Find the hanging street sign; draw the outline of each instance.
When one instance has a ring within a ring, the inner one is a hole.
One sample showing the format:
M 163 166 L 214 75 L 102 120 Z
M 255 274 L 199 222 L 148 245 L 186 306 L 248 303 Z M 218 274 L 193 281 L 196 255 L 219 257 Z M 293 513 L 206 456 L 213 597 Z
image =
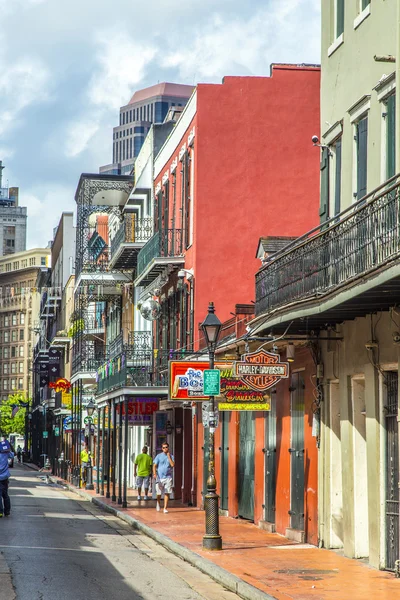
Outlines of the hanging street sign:
M 56 426 L 54 429 L 54 433 L 55 437 L 56 437 L 60 436 L 60 428 Z
M 242 355 L 242 361 L 235 362 L 233 368 L 233 375 L 238 378 L 250 388 L 258 392 L 262 392 L 267 390 L 275 385 L 283 378 L 288 378 L 289 374 L 289 363 L 280 363 L 280 356 L 266 351 L 263 349 L 252 353 Z
M 204 372 L 203 391 L 206 396 L 220 396 L 220 373 L 219 369 L 205 369 Z
M 209 368 L 209 362 L 185 361 L 169 361 L 169 399 L 186 401 L 191 400 L 209 400 L 203 390 L 203 375 L 205 370 Z
M 43 431 L 43 438 L 48 438 L 48 431 Z

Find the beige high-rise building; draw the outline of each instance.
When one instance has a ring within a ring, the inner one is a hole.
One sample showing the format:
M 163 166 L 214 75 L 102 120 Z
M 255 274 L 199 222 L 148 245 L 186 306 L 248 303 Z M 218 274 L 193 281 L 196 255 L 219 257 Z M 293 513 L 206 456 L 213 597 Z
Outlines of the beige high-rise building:
M 42 272 L 48 272 L 51 249 L 37 248 L 5 256 L 0 258 L 0 400 L 6 400 L 10 394 L 21 392 L 26 393 L 30 398 L 32 393 L 32 351 L 36 338 L 33 325 L 38 318 L 40 307 L 40 290 L 36 287 L 38 276 Z

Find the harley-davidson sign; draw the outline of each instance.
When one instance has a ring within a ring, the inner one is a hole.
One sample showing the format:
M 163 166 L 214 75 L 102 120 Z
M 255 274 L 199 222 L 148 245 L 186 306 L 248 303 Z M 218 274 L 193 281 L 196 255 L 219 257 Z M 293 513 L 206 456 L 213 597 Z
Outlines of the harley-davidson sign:
M 233 375 L 252 389 L 258 392 L 263 392 L 275 385 L 283 378 L 288 378 L 289 374 L 289 363 L 280 363 L 280 356 L 266 351 L 262 349 L 253 353 L 245 354 L 242 357 L 242 361 L 235 362 L 233 366 Z

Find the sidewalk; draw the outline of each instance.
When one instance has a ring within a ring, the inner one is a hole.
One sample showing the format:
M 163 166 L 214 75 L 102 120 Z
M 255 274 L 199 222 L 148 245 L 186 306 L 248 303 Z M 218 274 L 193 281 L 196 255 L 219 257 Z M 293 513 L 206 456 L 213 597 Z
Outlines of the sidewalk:
M 168 514 L 155 511 L 155 501 L 139 502 L 132 495 L 128 496 L 129 508 L 125 509 L 94 492 L 78 489 L 52 476 L 52 480 L 66 485 L 81 496 L 114 513 L 163 545 L 244 598 L 250 600 L 268 599 L 287 600 L 388 600 L 400 598 L 400 579 L 396 579 L 393 574 L 373 569 L 362 562 L 342 557 L 339 553 L 293 542 L 277 534 L 269 534 L 248 522 L 225 517 L 220 517 L 220 531 L 223 541 L 223 552 L 211 552 L 202 550 L 202 540 L 205 524 L 204 512 L 197 509 L 178 506 L 172 502 Z

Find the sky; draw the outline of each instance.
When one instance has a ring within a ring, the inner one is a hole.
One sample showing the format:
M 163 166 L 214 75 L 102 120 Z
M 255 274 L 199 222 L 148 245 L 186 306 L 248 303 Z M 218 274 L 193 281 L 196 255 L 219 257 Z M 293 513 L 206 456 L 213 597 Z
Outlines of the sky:
M 20 187 L 20 205 L 28 206 L 28 235 L 27 248 L 47 246 L 63 211 L 75 210 L 74 194 L 81 172 L 98 172 L 99 165 L 112 163 L 112 128 L 119 123 L 119 107 L 128 103 L 135 90 L 164 81 L 188 84 L 203 82 L 220 82 L 225 75 L 268 76 L 271 62 L 320 63 L 320 0 L 191 0 L 179 3 L 172 0 L 0 0 L 0 158 L 5 166 L 3 183 Z

